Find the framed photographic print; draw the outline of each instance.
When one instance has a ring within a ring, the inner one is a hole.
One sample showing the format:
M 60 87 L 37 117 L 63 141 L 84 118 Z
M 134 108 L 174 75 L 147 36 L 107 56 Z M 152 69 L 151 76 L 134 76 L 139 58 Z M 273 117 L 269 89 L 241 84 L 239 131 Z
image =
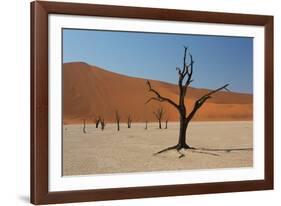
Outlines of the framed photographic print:
M 35 1 L 31 3 L 31 202 L 35 204 L 44 204 L 182 195 L 273 189 L 273 17 L 269 16 L 146 8 Z

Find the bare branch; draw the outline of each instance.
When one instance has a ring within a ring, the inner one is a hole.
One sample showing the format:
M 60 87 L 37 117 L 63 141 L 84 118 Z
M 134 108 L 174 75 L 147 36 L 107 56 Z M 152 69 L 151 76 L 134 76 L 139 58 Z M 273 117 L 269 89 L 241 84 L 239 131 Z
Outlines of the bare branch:
M 192 57 L 191 53 L 189 53 L 190 61 L 191 62 L 188 67 L 191 69 L 189 70 L 191 71 L 187 70 L 189 75 L 192 75 L 193 69 L 193 63 L 194 65 L 193 56 Z
M 175 107 L 177 109 L 179 109 L 179 107 L 175 102 L 170 99 L 166 97 L 161 96 L 159 92 L 152 88 L 150 83 L 147 79 L 147 84 L 149 88 L 149 92 L 153 92 L 157 97 L 153 97 L 148 100 L 147 103 L 151 101 L 152 100 L 161 101 L 159 102 L 164 102 L 164 101 L 169 103 Z
M 165 101 L 164 100 L 154 97 L 152 97 L 146 101 L 145 104 L 146 104 L 153 100 L 161 102 Z
M 226 86 L 224 89 L 229 92 L 231 92 Z
M 187 118 L 188 120 L 189 121 L 190 121 L 198 110 L 207 100 L 211 98 L 211 95 L 221 90 L 226 89 L 227 91 L 227 86 L 230 84 L 225 84 L 225 85 L 204 95 L 197 100 L 194 105 L 193 109 L 190 113 Z
M 157 109 L 156 113 L 155 110 L 153 113 L 159 121 L 160 120 L 161 120 L 165 112 L 164 111 L 162 107 L 158 109 Z
M 198 101 L 200 101 L 206 98 L 207 97 L 211 97 L 211 95 L 221 90 L 226 89 L 224 90 L 229 91 L 227 88 L 228 85 L 229 87 L 229 84 L 225 84 L 225 85 L 219 88 L 208 93 L 204 95 L 196 101 L 200 100 Z
M 183 76 L 186 76 L 184 75 L 186 72 L 186 68 L 187 70 L 186 65 L 186 58 L 187 48 L 188 47 L 184 46 L 184 55 L 183 62 L 182 75 L 183 75 Z
M 188 87 L 193 80 L 192 81 L 193 69 L 194 60 L 193 62 L 193 57 L 189 52 L 190 59 L 190 63 L 187 67 L 186 65 L 186 70 L 184 74 L 184 78 L 187 74 L 188 76 L 188 77 L 184 85 L 186 87 Z
M 182 74 L 182 72 L 180 68 L 178 67 L 176 67 L 176 72 L 177 70 L 180 77 Z

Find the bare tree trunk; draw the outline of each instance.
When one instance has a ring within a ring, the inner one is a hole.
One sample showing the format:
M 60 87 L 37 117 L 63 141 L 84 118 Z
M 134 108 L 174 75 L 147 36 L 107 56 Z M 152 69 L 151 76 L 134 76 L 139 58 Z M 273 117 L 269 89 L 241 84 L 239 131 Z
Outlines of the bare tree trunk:
M 168 127 L 168 119 L 166 119 L 165 124 L 165 129 L 169 128 Z
M 186 143 L 186 132 L 188 125 L 189 122 L 188 121 L 185 117 L 180 117 L 180 126 L 179 137 L 177 147 L 179 149 L 183 148 L 187 149 L 190 148 Z
M 85 135 L 86 131 L 86 121 L 87 120 L 83 119 L 83 132 Z
M 120 116 L 118 111 L 115 112 L 117 127 L 117 131 L 120 131 Z
M 96 118 L 95 123 L 95 127 L 98 128 L 99 124 L 101 121 L 101 117 L 97 117 L 99 118 Z
M 105 122 L 103 118 L 101 121 L 101 130 L 104 130 L 105 126 Z
M 127 124 L 128 128 L 131 128 L 132 118 L 131 120 L 131 115 L 129 115 L 127 120 Z
M 159 129 L 162 129 L 161 120 L 158 120 L 159 125 Z
M 164 115 L 164 111 L 163 108 L 159 108 L 159 109 L 156 110 L 158 111 L 153 112 L 155 116 L 158 121 L 159 127 L 159 129 L 162 129 L 162 125 L 161 122 Z

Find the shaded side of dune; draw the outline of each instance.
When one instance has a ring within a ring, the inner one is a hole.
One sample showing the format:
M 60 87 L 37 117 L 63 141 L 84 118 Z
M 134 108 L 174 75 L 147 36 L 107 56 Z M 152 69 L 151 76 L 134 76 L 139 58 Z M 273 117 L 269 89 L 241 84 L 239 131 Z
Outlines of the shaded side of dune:
M 164 119 L 169 119 L 169 121 L 178 121 L 178 115 L 176 110 L 167 103 L 152 102 L 148 104 L 144 103 L 153 95 L 148 92 L 145 79 L 130 77 L 112 72 L 80 62 L 68 63 L 63 64 L 63 120 L 65 124 L 74 123 L 81 123 L 82 118 L 92 122 L 98 116 L 102 116 L 108 122 L 115 122 L 115 111 L 119 111 L 122 123 L 126 121 L 128 114 L 132 116 L 134 122 L 156 121 L 153 113 L 158 107 L 163 107 L 166 113 Z M 194 118 L 194 120 L 201 121 L 225 121 L 252 120 L 253 114 L 253 95 L 230 92 L 219 92 L 212 97 L 201 109 Z M 152 86 L 159 91 L 162 95 L 170 98 L 177 102 L 178 100 L 178 90 L 177 86 L 169 83 L 151 80 Z M 188 112 L 192 109 L 195 100 L 209 90 L 203 89 L 189 88 L 186 101 Z

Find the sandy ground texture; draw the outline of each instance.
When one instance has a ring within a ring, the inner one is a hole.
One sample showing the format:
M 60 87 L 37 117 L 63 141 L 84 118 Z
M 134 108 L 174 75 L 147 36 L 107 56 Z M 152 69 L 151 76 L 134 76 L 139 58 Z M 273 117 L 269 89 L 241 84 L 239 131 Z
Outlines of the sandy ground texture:
M 157 129 L 157 123 L 152 123 L 148 124 L 148 130 L 144 129 L 144 123 L 133 123 L 130 129 L 126 128 L 126 124 L 121 124 L 121 130 L 117 133 L 116 124 L 107 124 L 104 130 L 96 129 L 94 125 L 86 125 L 86 134 L 82 132 L 83 125 L 65 125 L 63 129 L 63 175 L 83 175 L 94 174 L 117 173 L 160 171 L 200 169 L 218 168 L 251 167 L 253 164 L 253 129 L 252 122 L 248 121 L 237 121 L 235 122 L 195 122 L 190 124 L 187 135 L 189 145 L 195 147 L 208 149 L 212 150 L 193 150 L 182 151 L 185 156 L 179 159 L 179 153 L 174 150 L 159 154 L 155 156 L 154 153 L 167 147 L 175 145 L 177 142 L 179 127 L 178 123 L 168 123 L 168 129 Z M 212 149 L 223 149 L 222 151 L 218 150 L 213 151 Z M 241 150 L 229 150 L 231 149 L 243 149 Z

